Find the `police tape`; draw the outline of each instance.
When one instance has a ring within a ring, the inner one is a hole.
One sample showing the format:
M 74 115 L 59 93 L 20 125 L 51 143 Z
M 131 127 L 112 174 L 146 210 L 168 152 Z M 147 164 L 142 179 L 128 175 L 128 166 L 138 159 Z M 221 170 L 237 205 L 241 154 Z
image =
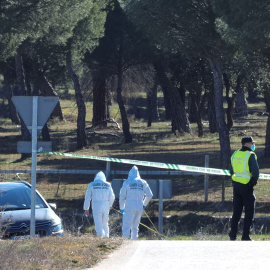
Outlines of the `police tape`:
M 205 174 L 220 175 L 227 176 L 231 176 L 230 171 L 228 170 L 203 167 L 190 166 L 184 165 L 165 163 L 154 162 L 144 161 L 135 160 L 123 159 L 108 157 L 102 157 L 86 155 L 74 154 L 63 153 L 57 152 L 51 152 L 39 151 L 40 153 L 44 153 L 54 155 L 79 158 L 98 160 L 103 161 L 120 163 L 136 165 L 143 166 L 159 168 L 164 169 L 175 170 L 193 172 Z M 264 179 L 270 179 L 270 174 L 261 174 L 260 173 L 259 178 Z
M 144 212 L 151 223 L 153 225 L 154 229 L 151 228 L 144 224 L 140 222 L 139 224 L 145 227 L 149 230 L 159 235 L 159 236 L 163 236 L 163 237 L 167 238 L 166 236 L 160 233 L 159 232 L 153 223 L 150 218 L 147 214 L 145 210 Z M 112 209 L 121 214 L 122 214 L 119 210 L 112 208 Z

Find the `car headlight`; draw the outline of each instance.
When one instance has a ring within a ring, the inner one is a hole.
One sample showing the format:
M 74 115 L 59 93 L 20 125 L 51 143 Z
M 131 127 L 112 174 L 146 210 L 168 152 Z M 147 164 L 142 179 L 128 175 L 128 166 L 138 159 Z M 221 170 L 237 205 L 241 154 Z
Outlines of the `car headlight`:
M 62 230 L 62 224 L 61 223 L 52 227 L 52 232 L 58 232 Z

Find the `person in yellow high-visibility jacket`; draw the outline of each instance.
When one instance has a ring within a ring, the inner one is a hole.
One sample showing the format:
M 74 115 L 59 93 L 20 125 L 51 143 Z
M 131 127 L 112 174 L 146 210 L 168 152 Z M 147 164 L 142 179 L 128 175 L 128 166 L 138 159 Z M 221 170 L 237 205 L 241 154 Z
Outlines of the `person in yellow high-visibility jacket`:
M 257 183 L 259 176 L 259 167 L 257 161 L 257 157 L 255 153 L 255 142 L 251 136 L 246 136 L 241 139 L 242 147 L 240 150 L 235 151 L 231 157 L 231 170 L 233 190 L 233 213 L 231 223 L 231 229 L 229 233 L 230 240 L 236 240 L 237 236 L 238 228 L 238 224 L 242 215 L 243 207 L 245 207 L 245 214 L 243 227 L 242 240 L 251 240 L 250 235 L 250 229 L 253 220 L 255 207 L 255 202 L 254 187 Z

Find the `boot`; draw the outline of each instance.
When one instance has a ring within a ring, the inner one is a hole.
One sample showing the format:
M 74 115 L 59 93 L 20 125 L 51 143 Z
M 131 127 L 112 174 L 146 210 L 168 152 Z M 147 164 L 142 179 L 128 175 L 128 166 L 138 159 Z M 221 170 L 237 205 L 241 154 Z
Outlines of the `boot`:
M 236 239 L 236 235 L 235 235 L 230 231 L 228 235 L 229 235 L 231 241 L 235 241 Z
M 240 240 L 245 241 L 254 241 L 249 237 L 251 236 L 242 236 L 242 239 Z

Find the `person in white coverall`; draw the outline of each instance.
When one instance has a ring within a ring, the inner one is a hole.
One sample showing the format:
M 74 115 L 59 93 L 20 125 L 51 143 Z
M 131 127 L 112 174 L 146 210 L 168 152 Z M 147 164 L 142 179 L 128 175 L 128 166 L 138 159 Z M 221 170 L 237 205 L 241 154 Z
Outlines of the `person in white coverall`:
M 96 232 L 97 236 L 102 237 L 109 237 L 109 228 L 108 224 L 109 218 L 109 211 L 112 207 L 115 197 L 111 184 L 106 181 L 105 174 L 101 171 L 96 174 L 94 181 L 90 183 L 87 189 L 86 193 L 83 207 L 85 216 L 88 217 L 89 213 L 90 202 L 92 199 L 92 209 Z
M 150 201 L 153 195 L 151 190 L 149 186 L 145 180 L 141 179 L 137 166 L 133 166 L 129 173 L 128 178 L 124 183 L 120 191 L 119 202 L 121 213 L 123 214 L 122 229 L 122 236 L 125 238 L 130 238 L 130 234 L 132 240 L 138 240 L 139 225 L 142 213 L 145 208 Z

